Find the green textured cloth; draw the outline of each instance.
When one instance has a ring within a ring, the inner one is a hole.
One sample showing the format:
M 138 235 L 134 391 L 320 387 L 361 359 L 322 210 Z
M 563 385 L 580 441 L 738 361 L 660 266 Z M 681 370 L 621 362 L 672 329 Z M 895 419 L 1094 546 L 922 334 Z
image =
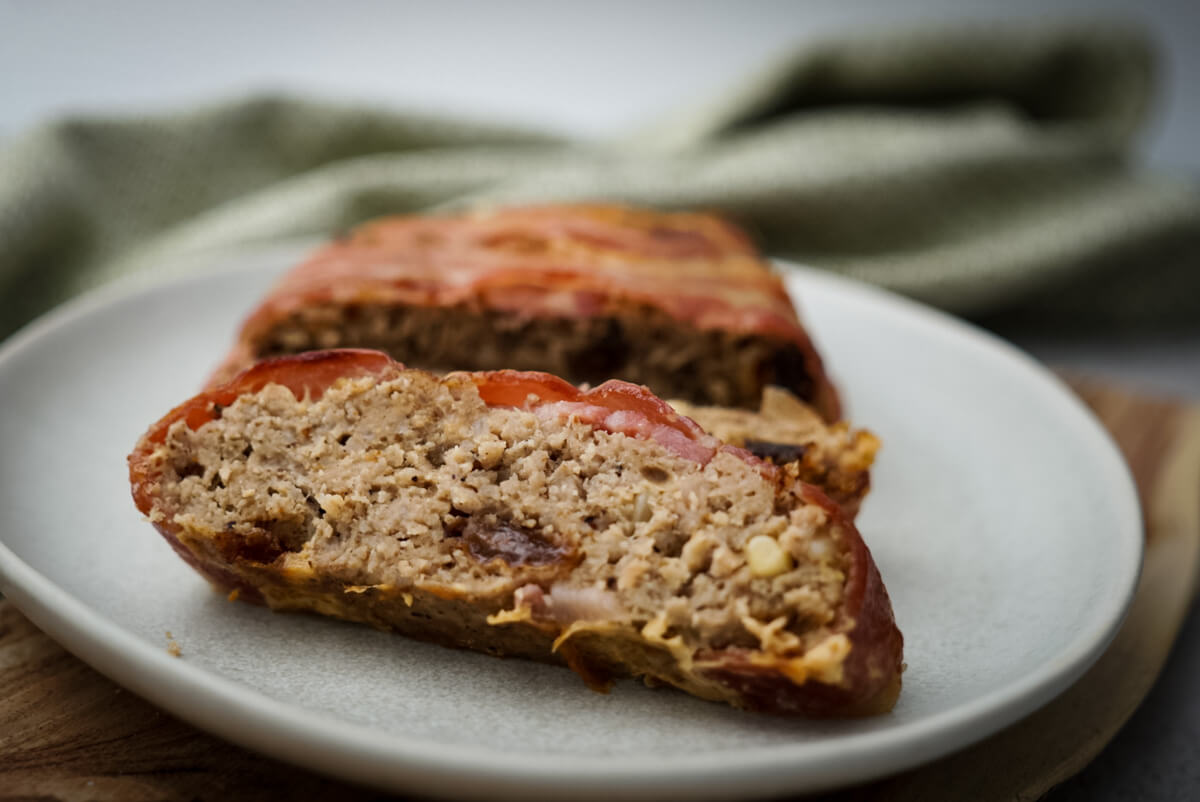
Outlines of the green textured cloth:
M 1020 318 L 1066 325 L 1200 326 L 1200 199 L 1191 177 L 1148 176 L 1130 164 L 1131 142 L 1146 114 L 1154 84 L 1153 49 L 1136 29 L 1076 25 L 1034 28 L 976 27 L 859 36 L 805 46 L 707 103 L 615 141 L 575 142 L 537 133 L 287 98 L 250 99 L 166 116 L 68 119 L 40 127 L 0 149 L 0 337 L 56 303 L 117 276 L 147 269 L 167 273 L 199 252 L 304 235 L 331 234 L 364 219 L 390 213 L 509 202 L 592 199 L 723 210 L 746 226 L 770 253 L 883 285 L 964 315 L 990 320 Z

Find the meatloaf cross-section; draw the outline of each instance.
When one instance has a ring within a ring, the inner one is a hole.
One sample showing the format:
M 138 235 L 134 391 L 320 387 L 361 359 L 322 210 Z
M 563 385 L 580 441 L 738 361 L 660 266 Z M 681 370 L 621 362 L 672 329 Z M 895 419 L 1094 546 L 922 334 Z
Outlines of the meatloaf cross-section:
M 587 392 L 548 374 L 514 372 L 433 374 L 404 368 L 380 352 L 341 350 L 267 360 L 176 408 L 150 428 L 129 458 L 133 499 L 181 556 L 216 584 L 277 609 L 308 610 L 366 623 L 449 645 L 570 665 L 595 687 L 618 675 L 631 674 L 745 708 L 795 715 L 859 715 L 888 711 L 899 693 L 902 640 L 874 562 L 852 523 L 823 493 L 741 449 L 720 443 L 640 386 L 611 381 Z

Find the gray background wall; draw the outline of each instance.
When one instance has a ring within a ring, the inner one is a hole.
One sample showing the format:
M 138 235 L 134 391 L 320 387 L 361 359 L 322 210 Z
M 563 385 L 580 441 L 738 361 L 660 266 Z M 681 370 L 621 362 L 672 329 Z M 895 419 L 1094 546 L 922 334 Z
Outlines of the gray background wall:
M 411 2 L 305 2 L 214 0 L 163 3 L 144 0 L 97 3 L 57 0 L 0 0 L 0 135 L 10 134 L 49 115 L 71 110 L 153 108 L 262 88 L 314 90 L 330 96 L 531 122 L 582 135 L 610 134 L 719 87 L 791 44 L 839 30 L 913 24 L 927 21 L 1119 17 L 1144 22 L 1162 42 L 1166 81 L 1163 101 L 1144 141 L 1145 156 L 1156 167 L 1200 170 L 1200 152 L 1194 144 L 1200 127 L 1200 3 L 1195 0 L 1005 0 L 876 0 L 831 2 L 772 0 L 607 0 L 601 4 L 540 0 Z

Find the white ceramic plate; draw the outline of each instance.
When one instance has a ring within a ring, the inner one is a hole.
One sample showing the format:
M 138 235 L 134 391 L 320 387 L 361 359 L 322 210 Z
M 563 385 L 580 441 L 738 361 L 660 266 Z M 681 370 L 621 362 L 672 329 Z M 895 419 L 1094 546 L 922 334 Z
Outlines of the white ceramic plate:
M 148 424 L 193 393 L 230 341 L 237 324 L 275 275 L 298 256 L 294 246 L 218 260 L 231 269 L 146 289 L 107 290 L 61 308 L 9 341 L 0 356 L 0 589 L 52 636 L 110 677 L 194 724 L 246 746 L 343 777 L 400 790 L 515 798 L 671 795 L 701 799 L 817 790 L 877 777 L 964 747 L 1037 708 L 1065 688 L 1098 656 L 1120 623 L 1139 572 L 1142 541 L 1136 496 L 1125 466 L 1099 425 L 1059 383 L 1028 358 L 981 332 L 892 295 L 814 272 L 797 271 L 792 286 L 856 419 L 879 433 L 885 444 L 860 524 L 892 595 L 908 666 L 899 703 L 891 715 L 856 721 L 804 722 L 754 715 L 626 681 L 607 695 L 593 694 L 568 670 L 444 649 L 349 624 L 228 603 L 186 567 L 132 507 L 123 458 Z M 183 648 L 182 660 L 166 654 L 168 629 Z

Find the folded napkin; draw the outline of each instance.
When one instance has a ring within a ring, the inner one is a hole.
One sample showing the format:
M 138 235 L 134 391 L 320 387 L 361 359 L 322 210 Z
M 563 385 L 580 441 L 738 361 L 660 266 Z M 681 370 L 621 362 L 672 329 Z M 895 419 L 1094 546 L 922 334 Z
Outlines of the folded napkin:
M 376 215 L 488 204 L 587 199 L 720 209 L 748 227 L 769 253 L 886 286 L 955 312 L 989 321 L 1018 319 L 1060 326 L 1200 326 L 1200 196 L 1191 178 L 1146 175 L 1130 164 L 1132 139 L 1146 113 L 1154 76 L 1152 47 L 1135 28 L 1079 24 L 1053 27 L 979 27 L 880 33 L 806 45 L 710 101 L 617 140 L 580 142 L 534 132 L 292 98 L 257 98 L 163 116 L 65 119 L 37 128 L 0 151 L 0 337 L 73 294 L 121 275 L 150 270 L 166 273 L 200 252 L 305 235 L 328 235 Z

